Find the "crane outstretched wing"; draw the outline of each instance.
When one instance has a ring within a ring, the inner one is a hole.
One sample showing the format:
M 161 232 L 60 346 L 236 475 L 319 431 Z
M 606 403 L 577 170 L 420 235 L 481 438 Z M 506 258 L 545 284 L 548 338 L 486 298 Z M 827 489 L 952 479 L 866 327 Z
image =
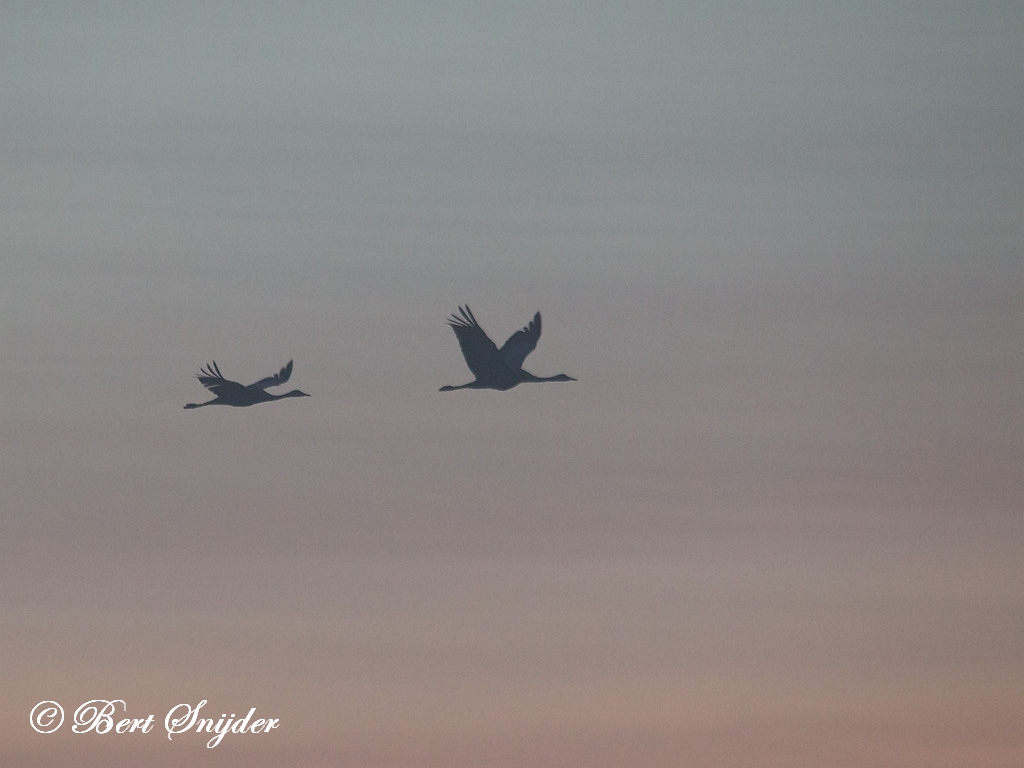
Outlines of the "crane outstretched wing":
M 505 364 L 496 347 L 477 322 L 468 305 L 459 308 L 461 317 L 453 313 L 447 321 L 454 331 L 468 367 L 478 379 L 493 375 L 496 367 L 504 368 Z
M 236 382 L 225 379 L 221 373 L 215 361 L 212 362 L 197 375 L 197 378 L 202 385 L 219 397 L 230 397 L 233 393 L 237 393 L 246 389 L 244 386 Z
M 272 386 L 276 386 L 284 383 L 288 381 L 292 372 L 293 362 L 291 359 L 278 373 L 272 376 L 266 377 L 250 385 L 249 388 L 254 389 L 265 389 Z
M 527 356 L 535 349 L 541 334 L 541 316 L 538 311 L 529 324 L 515 333 L 508 339 L 500 350 L 500 355 L 509 366 L 514 369 L 520 369 Z

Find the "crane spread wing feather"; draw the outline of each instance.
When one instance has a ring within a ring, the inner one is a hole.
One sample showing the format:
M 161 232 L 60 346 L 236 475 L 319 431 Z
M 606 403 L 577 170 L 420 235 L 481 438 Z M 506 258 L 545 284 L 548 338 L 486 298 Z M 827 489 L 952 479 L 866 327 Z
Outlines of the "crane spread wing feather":
M 508 339 L 500 350 L 500 355 L 511 369 L 520 369 L 527 356 L 535 349 L 541 334 L 541 316 L 538 311 L 529 324 L 515 333 Z
M 477 322 L 468 305 L 459 309 L 461 316 L 452 314 L 447 321 L 454 331 L 468 367 L 477 378 L 483 378 L 493 373 L 496 366 L 504 367 L 504 362 L 496 346 L 486 334 Z
M 248 386 L 253 389 L 265 389 L 272 386 L 283 384 L 288 381 L 292 372 L 293 364 L 291 360 L 277 374 L 264 378 Z
M 197 378 L 202 385 L 219 397 L 228 396 L 232 394 L 246 389 L 244 386 L 236 382 L 228 380 L 224 378 L 215 362 L 211 362 L 206 368 L 202 369 Z

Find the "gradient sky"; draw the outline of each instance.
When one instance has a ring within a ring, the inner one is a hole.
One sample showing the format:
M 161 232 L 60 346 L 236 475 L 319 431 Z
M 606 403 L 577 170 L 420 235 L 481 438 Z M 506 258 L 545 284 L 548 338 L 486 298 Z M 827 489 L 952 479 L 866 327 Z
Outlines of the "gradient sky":
M 591 3 L 580 2 L 288 3 L 5 3 L 0 10 L 0 441 L 0 764 L 7 766 L 349 766 L 353 768 L 773 768 L 1007 768 L 1024 763 L 1024 265 L 1024 9 L 1016 2 Z M 35 702 L 54 698 L 69 711 L 90 698 L 124 699 L 136 718 L 207 698 L 211 714 L 249 710 L 283 721 L 273 734 L 228 737 L 213 751 L 199 735 L 109 735 L 35 734 L 26 721 Z M 545 334 L 525 367 L 539 375 L 570 373 L 579 383 L 523 386 L 508 392 L 436 392 L 471 379 L 445 317 L 466 301 L 498 344 L 541 310 Z M 253 382 L 295 358 L 292 384 L 313 397 L 245 409 L 181 410 L 207 396 L 192 376 L 211 359 L 230 377 Z

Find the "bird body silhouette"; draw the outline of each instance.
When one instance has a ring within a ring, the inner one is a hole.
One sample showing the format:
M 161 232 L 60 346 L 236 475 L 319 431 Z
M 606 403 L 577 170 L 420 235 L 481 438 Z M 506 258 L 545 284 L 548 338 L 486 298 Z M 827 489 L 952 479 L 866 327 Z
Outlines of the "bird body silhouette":
M 563 373 L 550 377 L 538 377 L 522 369 L 525 358 L 535 349 L 541 333 L 541 316 L 538 311 L 529 324 L 512 335 L 499 350 L 479 325 L 468 305 L 459 308 L 460 315 L 451 314 L 447 322 L 454 331 L 467 364 L 476 379 L 460 386 L 443 385 L 439 391 L 451 391 L 465 388 L 507 390 L 525 382 L 564 381 L 577 381 Z
M 290 361 L 277 374 L 267 377 L 247 386 L 223 377 L 216 362 L 212 362 L 197 375 L 199 382 L 216 396 L 214 400 L 203 403 L 185 405 L 184 409 L 193 409 L 205 406 L 220 404 L 241 407 L 292 397 L 309 397 L 306 393 L 296 390 L 280 395 L 268 393 L 266 388 L 284 384 L 290 377 L 294 361 Z

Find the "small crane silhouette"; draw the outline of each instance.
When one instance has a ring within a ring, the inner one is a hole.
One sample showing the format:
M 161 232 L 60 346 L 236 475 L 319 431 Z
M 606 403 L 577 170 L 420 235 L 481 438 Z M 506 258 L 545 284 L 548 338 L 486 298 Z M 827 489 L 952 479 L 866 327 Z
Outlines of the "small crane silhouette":
M 564 373 L 549 377 L 538 377 L 522 369 L 525 358 L 535 349 L 541 333 L 541 316 L 538 311 L 527 326 L 513 334 L 499 350 L 478 324 L 468 305 L 459 308 L 461 317 L 453 313 L 447 321 L 454 331 L 469 369 L 477 377 L 474 381 L 458 386 L 443 385 L 439 391 L 451 391 L 465 388 L 507 390 L 525 382 L 564 381 L 577 381 Z
M 283 384 L 290 378 L 294 361 L 290 361 L 276 374 L 262 379 L 248 386 L 224 378 L 214 361 L 197 375 L 199 382 L 216 396 L 214 400 L 203 403 L 184 405 L 185 410 L 220 404 L 241 407 L 292 397 L 309 397 L 306 393 L 296 390 L 279 395 L 268 393 L 266 388 Z

